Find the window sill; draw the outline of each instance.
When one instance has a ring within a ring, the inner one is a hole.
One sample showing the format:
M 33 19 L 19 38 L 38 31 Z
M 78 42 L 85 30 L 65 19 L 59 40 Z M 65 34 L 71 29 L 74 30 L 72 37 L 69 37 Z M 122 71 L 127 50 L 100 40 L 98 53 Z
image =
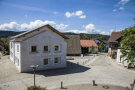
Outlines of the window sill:
M 54 51 L 54 53 L 61 53 L 61 51 Z
M 43 53 L 50 53 L 50 51 L 43 51 Z
M 39 53 L 37 52 L 29 52 L 32 54 Z

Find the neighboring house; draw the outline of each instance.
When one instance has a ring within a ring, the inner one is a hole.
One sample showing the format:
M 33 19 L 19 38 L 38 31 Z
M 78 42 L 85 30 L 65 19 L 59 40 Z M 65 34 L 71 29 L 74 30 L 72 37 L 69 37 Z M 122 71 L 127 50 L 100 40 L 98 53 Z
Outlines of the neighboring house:
M 117 51 L 119 46 L 120 48 L 121 35 L 121 33 L 119 32 L 112 32 L 110 37 L 108 41 L 109 43 L 109 45 L 108 56 L 115 55 L 114 58 L 118 57 L 117 56 Z
M 65 40 L 65 39 L 69 39 L 50 25 L 46 25 L 44 26 L 43 26 L 34 30 L 26 32 L 23 33 L 10 38 L 10 58 L 16 66 L 20 72 L 25 72 L 32 71 L 31 65 L 38 65 L 40 66 L 36 69 L 39 70 L 43 70 L 50 69 L 61 68 L 66 67 L 66 58 L 67 44 Z
M 3 47 L 4 49 L 4 44 L 0 39 L 0 50 L 1 52 Z
M 99 46 L 101 42 L 103 42 L 105 47 L 104 50 L 106 52 L 108 52 L 109 45 L 108 42 L 109 41 L 103 40 L 96 39 L 94 40 L 97 45 Z
M 67 42 L 67 55 L 81 55 L 81 50 L 80 39 L 80 35 L 64 35 L 70 39 L 66 39 L 65 41 Z
M 124 57 L 123 59 L 121 56 L 122 54 L 120 50 L 122 49 L 120 49 L 121 43 L 120 45 L 121 39 L 122 37 L 120 32 L 112 32 L 110 39 L 108 40 L 109 44 L 108 56 L 109 55 L 115 54 L 116 56 L 115 55 L 116 61 L 117 63 L 124 66 L 128 66 L 130 62 L 126 62 L 128 61 L 124 59 L 127 59 Z M 135 66 L 135 63 L 134 64 Z
M 83 54 L 86 53 L 90 53 L 91 51 L 90 52 L 90 47 L 93 46 L 95 47 L 94 52 L 94 53 L 98 52 L 98 46 L 95 42 L 94 40 L 80 40 L 82 52 Z
M 103 41 L 103 42 L 105 46 L 104 52 L 105 51 L 106 52 L 108 52 L 109 46 L 109 45 L 108 41 L 104 40 Z

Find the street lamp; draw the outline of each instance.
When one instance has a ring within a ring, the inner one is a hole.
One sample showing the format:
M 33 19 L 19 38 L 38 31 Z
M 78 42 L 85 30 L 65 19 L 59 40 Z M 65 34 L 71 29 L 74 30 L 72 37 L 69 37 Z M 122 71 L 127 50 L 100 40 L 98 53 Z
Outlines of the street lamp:
M 33 68 L 34 78 L 34 87 L 35 85 L 35 79 L 36 67 L 37 69 L 38 65 L 32 65 L 29 67 Z

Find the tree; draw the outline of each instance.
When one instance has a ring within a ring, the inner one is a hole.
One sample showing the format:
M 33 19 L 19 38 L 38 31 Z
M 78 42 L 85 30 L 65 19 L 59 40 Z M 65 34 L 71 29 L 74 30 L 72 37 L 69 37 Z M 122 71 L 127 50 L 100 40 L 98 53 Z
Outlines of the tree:
M 96 47 L 92 46 L 90 48 L 90 52 L 93 53 L 95 48 Z
M 102 41 L 99 45 L 99 47 L 98 47 L 100 52 L 104 50 L 105 48 L 105 46 L 103 42 Z
M 124 30 L 121 32 L 122 36 L 121 46 L 121 50 L 122 56 L 121 55 L 122 59 L 124 57 L 127 62 L 135 62 L 135 26 L 128 28 Z
M 8 54 L 9 52 L 9 45 L 8 38 L 0 38 L 0 40 L 4 43 L 4 47 L 3 50 L 2 48 L 3 54 Z

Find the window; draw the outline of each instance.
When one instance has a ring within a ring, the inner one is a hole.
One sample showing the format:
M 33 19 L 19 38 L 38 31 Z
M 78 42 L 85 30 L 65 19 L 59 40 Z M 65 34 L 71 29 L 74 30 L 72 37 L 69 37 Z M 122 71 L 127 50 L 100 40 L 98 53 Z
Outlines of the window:
M 55 51 L 59 51 L 59 45 L 55 45 L 54 49 L 55 47 Z
M 19 45 L 17 45 L 17 52 L 19 52 Z
M 47 65 L 49 63 L 49 59 L 44 59 L 44 65 Z
M 47 45 L 44 46 L 44 51 L 49 51 L 49 46 Z
M 60 57 L 55 57 L 54 63 L 59 63 Z
M 36 52 L 37 51 L 37 47 L 35 46 L 31 46 L 31 52 Z

